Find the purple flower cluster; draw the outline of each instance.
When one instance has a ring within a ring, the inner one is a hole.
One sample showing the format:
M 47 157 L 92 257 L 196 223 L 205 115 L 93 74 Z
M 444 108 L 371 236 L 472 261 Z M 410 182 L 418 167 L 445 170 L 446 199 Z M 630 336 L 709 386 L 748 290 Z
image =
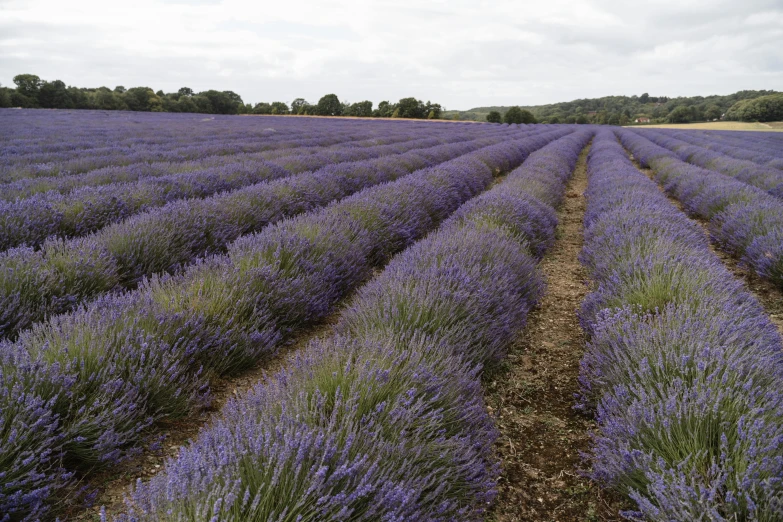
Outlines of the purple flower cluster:
M 208 382 L 214 377 L 242 369 L 273 353 L 300 326 L 313 323 L 332 311 L 340 298 L 366 278 L 373 266 L 421 237 L 466 201 L 487 187 L 497 171 L 513 169 L 535 150 L 573 131 L 562 127 L 484 147 L 437 166 L 403 176 L 412 163 L 404 165 L 397 181 L 366 189 L 324 209 L 281 221 L 231 244 L 227 254 L 204 259 L 178 275 L 156 277 L 144 282 L 137 291 L 117 295 L 108 294 L 70 314 L 58 316 L 21 333 L 17 342 L 0 344 L 0 352 L 21 352 L 45 370 L 24 391 L 48 404 L 59 422 L 57 429 L 66 468 L 85 472 L 121 459 L 136 448 L 143 431 L 157 420 L 187 415 L 209 401 Z M 344 182 L 359 189 L 363 184 L 382 181 L 385 173 L 367 168 L 344 174 Z M 330 178 L 339 178 L 339 169 Z
M 31 391 L 36 382 L 44 381 L 47 370 L 43 365 L 32 363 L 24 352 L 13 350 L 0 350 L 0 519 L 4 522 L 20 520 L 36 520 L 47 513 L 53 494 L 70 483 L 71 475 L 60 468 L 63 437 L 58 431 L 58 422 L 50 403 Z
M 205 254 L 224 252 L 227 244 L 242 235 L 258 230 L 272 222 L 322 206 L 372 185 L 396 179 L 415 170 L 436 165 L 487 145 L 530 134 L 506 131 L 502 134 L 383 156 L 379 158 L 326 165 L 317 171 L 304 173 L 271 182 L 261 183 L 201 200 L 180 200 L 109 226 L 87 237 L 67 240 L 47 239 L 39 250 L 21 246 L 0 254 L 0 335 L 7 337 L 46 317 L 69 311 L 82 302 L 115 288 L 133 288 L 143 277 L 162 272 L 171 272 Z
M 90 178 L 100 180 L 116 178 L 113 183 L 94 186 L 81 186 L 65 193 L 55 190 L 36 194 L 23 200 L 0 201 L 0 251 L 23 244 L 37 247 L 49 236 L 70 237 L 81 236 L 140 212 L 180 199 L 201 198 L 296 173 L 320 169 L 328 165 L 371 159 L 416 149 L 432 147 L 445 143 L 465 141 L 466 137 L 460 133 L 444 135 L 445 141 L 427 137 L 416 139 L 409 135 L 406 142 L 363 147 L 350 142 L 320 153 L 288 155 L 269 160 L 247 155 L 243 157 L 221 156 L 197 162 L 138 164 L 89 172 Z M 16 191 L 18 183 L 0 190 L 6 199 Z M 87 177 L 82 175 L 57 178 L 64 185 L 70 185 L 70 180 Z M 134 182 L 122 182 L 128 171 L 132 172 L 132 177 L 141 178 Z M 41 184 L 41 179 L 32 179 L 36 186 Z M 280 145 L 292 145 L 289 141 Z
M 498 468 L 492 453 L 496 432 L 485 409 L 479 377 L 482 365 L 497 361 L 525 321 L 528 312 L 544 288 L 533 253 L 540 252 L 539 240 L 549 243 L 554 235 L 554 211 L 548 201 L 558 202 L 579 153 L 592 135 L 585 130 L 557 140 L 534 154 L 494 189 L 462 206 L 440 229 L 401 253 L 351 301 L 331 338 L 312 342 L 289 368 L 228 404 L 220 418 L 149 483 L 139 482 L 127 500 L 128 513 L 119 520 L 134 521 L 207 519 L 217 521 L 264 520 L 411 520 L 424 521 L 483 520 L 485 509 L 494 497 Z
M 689 143 L 662 131 L 637 131 L 639 135 L 644 136 L 655 143 L 672 151 L 682 160 L 712 170 L 728 175 L 750 185 L 757 187 L 783 199 L 783 173 L 780 169 L 773 166 L 766 166 L 744 159 L 736 159 L 712 148 L 707 148 Z
M 752 161 L 758 164 L 783 169 L 783 138 L 775 133 L 760 133 L 756 132 L 750 133 L 742 131 L 736 132 L 719 131 L 715 132 L 700 132 L 664 131 L 673 137 L 686 142 L 706 148 L 737 159 Z
M 408 133 L 406 141 L 389 144 L 359 147 L 356 142 L 340 143 L 341 147 L 335 147 L 322 151 L 306 148 L 302 150 L 300 143 L 294 143 L 298 148 L 273 151 L 280 153 L 271 159 L 260 158 L 256 155 L 218 156 L 199 161 L 132 164 L 128 166 L 101 169 L 80 175 L 40 179 L 27 179 L 2 187 L 0 194 L 7 200 L 21 188 L 22 181 L 33 183 L 32 188 L 39 189 L 45 180 L 57 181 L 60 188 L 71 186 L 76 178 L 88 178 L 93 181 L 116 180 L 109 184 L 82 186 L 66 192 L 55 190 L 36 194 L 25 199 L 0 202 L 0 251 L 23 244 L 37 247 L 50 236 L 69 237 L 81 236 L 140 212 L 162 206 L 172 201 L 189 198 L 201 198 L 301 172 L 318 170 L 325 166 L 371 159 L 445 144 L 469 141 L 464 133 L 457 133 L 445 134 L 439 139 L 429 137 L 414 139 Z M 122 182 L 127 177 L 142 178 L 134 182 Z M 482 139 L 492 138 L 493 133 L 487 133 Z M 280 145 L 292 145 L 289 141 Z
M 635 520 L 779 520 L 783 513 L 783 345 L 779 334 L 757 301 L 711 252 L 703 233 L 659 191 L 658 187 L 635 168 L 611 131 L 597 135 L 588 162 L 589 187 L 583 259 L 598 287 L 584 301 L 579 317 L 590 337 L 581 368 L 581 408 L 595 409 L 598 426 L 590 456 L 593 479 L 628 494 L 638 508 L 624 515 Z M 631 147 L 635 156 L 649 158 L 655 151 Z M 636 133 L 626 133 L 625 144 L 639 137 Z
M 140 114 L 61 111 L 56 113 L 31 110 L 0 110 L 0 114 L 5 124 L 0 130 L 0 140 L 4 145 L 0 155 L 0 183 L 7 183 L 26 178 L 64 177 L 104 168 L 143 163 L 171 162 L 177 163 L 223 156 L 260 152 L 286 147 L 309 147 L 329 145 L 342 142 L 375 139 L 377 145 L 393 143 L 398 132 L 425 137 L 442 132 L 460 132 L 473 137 L 500 130 L 475 125 L 425 122 L 406 122 L 391 128 L 388 121 L 309 119 L 292 118 L 213 116 L 204 118 L 200 115 Z
M 96 187 L 117 183 L 128 183 L 178 174 L 183 174 L 210 169 L 215 170 L 260 160 L 274 162 L 290 156 L 302 155 L 307 156 L 328 152 L 343 153 L 351 149 L 370 148 L 381 145 L 374 139 L 353 141 L 354 136 L 337 133 L 328 137 L 329 142 L 313 144 L 313 139 L 305 134 L 293 140 L 289 135 L 285 141 L 263 140 L 264 147 L 276 147 L 260 152 L 249 152 L 234 154 L 219 154 L 196 160 L 177 161 L 139 162 L 122 165 L 112 165 L 80 174 L 32 178 L 25 178 L 2 185 L 0 196 L 5 201 L 11 202 L 45 192 L 57 192 L 65 194 L 82 187 Z M 410 133 L 401 133 L 383 145 L 388 145 L 410 141 L 412 137 Z M 418 138 L 422 140 L 440 141 L 433 138 Z
M 666 191 L 681 201 L 688 211 L 709 221 L 711 235 L 718 245 L 740 259 L 760 275 L 783 287 L 783 242 L 779 241 L 783 233 L 783 201 L 757 188 L 730 177 L 683 162 L 669 152 L 636 133 L 620 130 L 619 134 L 621 141 L 632 153 L 654 169 L 657 180 L 663 185 Z

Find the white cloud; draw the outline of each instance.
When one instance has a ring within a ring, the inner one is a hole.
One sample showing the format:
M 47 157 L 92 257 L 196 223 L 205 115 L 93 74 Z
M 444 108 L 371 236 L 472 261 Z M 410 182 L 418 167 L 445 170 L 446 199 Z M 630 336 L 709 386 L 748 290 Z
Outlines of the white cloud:
M 783 42 L 783 8 L 778 0 L 663 1 L 631 4 L 614 0 L 525 2 L 521 1 L 426 1 L 293 0 L 286 2 L 249 2 L 242 0 L 137 0 L 123 3 L 92 0 L 0 0 L 0 82 L 9 86 L 13 75 L 26 72 L 80 86 L 145 85 L 168 92 L 185 85 L 201 91 L 210 88 L 235 90 L 250 102 L 305 98 L 313 102 L 327 92 L 336 92 L 342 100 L 395 100 L 410 95 L 456 108 L 501 104 L 535 104 L 612 94 L 685 95 L 727 93 L 742 89 L 783 89 L 783 65 L 778 55 Z

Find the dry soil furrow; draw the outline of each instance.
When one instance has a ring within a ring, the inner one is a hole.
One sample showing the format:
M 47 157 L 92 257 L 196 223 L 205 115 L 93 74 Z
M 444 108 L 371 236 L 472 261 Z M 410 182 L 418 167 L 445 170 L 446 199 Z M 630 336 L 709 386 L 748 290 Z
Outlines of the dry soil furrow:
M 497 449 L 503 464 L 498 499 L 489 519 L 499 521 L 552 521 L 617 520 L 617 501 L 579 473 L 583 463 L 579 453 L 587 451 L 594 422 L 573 409 L 580 360 L 584 352 L 585 337 L 579 326 L 576 312 L 589 289 L 586 283 L 587 273 L 577 259 L 583 243 L 584 192 L 587 186 L 586 149 L 580 157 L 560 209 L 556 243 L 539 265 L 547 280 L 547 290 L 539 306 L 531 312 L 527 325 L 510 351 L 507 365 L 487 379 L 487 401 L 501 433 Z

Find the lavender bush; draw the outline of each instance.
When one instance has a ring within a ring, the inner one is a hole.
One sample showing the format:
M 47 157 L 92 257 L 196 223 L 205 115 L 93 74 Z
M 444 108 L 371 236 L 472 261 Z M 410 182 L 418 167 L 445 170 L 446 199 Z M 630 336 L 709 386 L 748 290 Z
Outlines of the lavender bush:
M 697 238 L 697 229 L 633 166 L 611 132 L 599 133 L 588 162 L 589 179 L 586 242 L 582 258 L 598 285 L 585 301 L 579 316 L 590 336 L 580 375 L 582 409 L 595 410 L 598 426 L 590 457 L 592 478 L 629 496 L 638 508 L 623 515 L 634 520 L 776 520 L 783 516 L 783 411 L 780 384 L 783 373 L 783 344 L 777 331 L 756 300 L 711 253 L 705 240 Z M 658 165 L 673 161 L 664 153 L 656 160 L 649 147 L 630 147 L 636 156 Z M 622 134 L 625 144 L 634 140 Z
M 742 160 L 746 160 L 763 165 L 776 168 L 783 168 L 780 137 L 772 133 L 722 132 L 686 132 L 667 130 L 666 134 L 674 138 Z
M 639 134 L 646 137 L 655 143 L 675 152 L 681 160 L 734 177 L 743 182 L 776 195 L 783 189 L 783 173 L 778 168 L 760 165 L 746 159 L 736 159 L 713 149 L 709 149 L 690 144 L 667 133 L 659 131 L 640 131 Z
M 52 400 L 46 400 L 31 390 L 39 383 L 46 380 L 45 374 L 49 370 L 29 360 L 26 353 L 7 347 L 0 347 L 0 521 L 29 521 L 38 520 L 48 515 L 58 493 L 71 483 L 71 474 L 60 467 L 62 452 L 63 437 L 59 430 L 58 418 L 52 408 Z
M 393 143 L 398 132 L 427 138 L 440 131 L 451 133 L 458 132 L 474 138 L 509 129 L 505 128 L 425 122 L 408 122 L 392 127 L 387 122 L 362 120 L 338 121 L 309 118 L 304 119 L 216 116 L 203 118 L 198 115 L 182 115 L 109 113 L 60 111 L 56 114 L 25 110 L 3 110 L 1 114 L 6 125 L 0 131 L 4 144 L 0 173 L 0 184 L 26 178 L 68 177 L 102 168 L 146 163 L 169 162 L 178 163 L 231 155 L 269 151 L 298 146 L 325 146 L 340 142 L 374 140 L 378 145 Z
M 290 156 L 270 161 L 255 159 L 225 163 L 217 167 L 201 166 L 205 162 L 195 162 L 199 167 L 194 169 L 191 162 L 187 163 L 191 168 L 183 172 L 157 176 L 146 176 L 137 182 L 115 182 L 98 186 L 83 186 L 63 194 L 57 191 L 41 193 L 19 201 L 0 202 L 0 250 L 20 245 L 37 246 L 50 236 L 71 237 L 84 235 L 143 211 L 162 206 L 178 199 L 201 198 L 270 180 L 285 177 L 293 172 L 317 170 L 328 165 L 371 159 L 422 148 L 434 147 L 450 141 L 462 142 L 464 136 L 458 135 L 441 141 L 430 138 L 408 140 L 405 144 L 382 145 L 373 147 L 358 147 L 349 145 L 343 150 L 338 149 L 311 155 L 295 155 L 305 160 L 293 164 Z M 162 168 L 170 167 L 171 163 L 165 163 Z M 11 192 L 5 187 L 3 194 Z M 64 180 L 69 181 L 73 178 L 69 176 Z
M 57 434 L 63 437 L 64 463 L 84 473 L 114 462 L 135 451 L 143 430 L 157 420 L 185 415 L 209 402 L 208 382 L 212 377 L 236 371 L 269 355 L 300 327 L 328 315 L 342 296 L 366 277 L 371 267 L 417 239 L 490 184 L 496 171 L 520 164 L 530 153 L 572 130 L 561 129 L 480 149 L 436 167 L 426 168 L 394 182 L 364 190 L 325 209 L 289 219 L 232 243 L 226 255 L 207 258 L 179 275 L 155 277 L 144 283 L 137 292 L 105 296 L 71 314 L 58 316 L 21 334 L 18 341 L 3 348 L 21 351 L 50 372 L 31 384 L 31 391 L 50 403 L 60 422 Z
M 482 520 L 487 505 L 494 497 L 494 482 L 498 469 L 491 452 L 496 434 L 483 404 L 479 379 L 481 364 L 495 359 L 523 323 L 528 310 L 541 291 L 542 283 L 528 250 L 532 243 L 513 231 L 529 230 L 524 210 L 508 215 L 495 204 L 505 196 L 527 204 L 524 190 L 526 178 L 537 179 L 547 167 L 553 174 L 551 199 L 555 199 L 590 134 L 585 132 L 556 141 L 532 156 L 505 181 L 458 212 L 437 231 L 393 259 L 385 271 L 357 295 L 342 318 L 333 337 L 312 343 L 292 366 L 228 405 L 220 419 L 148 483 L 139 482 L 127 500 L 128 513 L 119 520 L 332 520 Z M 551 160 L 559 152 L 566 157 Z
M 4 311 L 6 318 L 0 325 L 0 333 L 7 337 L 48 316 L 69 311 L 82 302 L 115 288 L 133 288 L 143 277 L 162 272 L 170 272 L 202 255 L 225 251 L 226 245 L 241 235 L 261 229 L 269 223 L 322 206 L 372 185 L 398 178 L 415 170 L 440 163 L 492 143 L 500 142 L 504 138 L 491 138 L 468 142 L 443 145 L 429 149 L 409 151 L 401 155 L 328 166 L 317 171 L 257 185 L 198 201 L 177 201 L 159 209 L 138 215 L 85 238 L 46 242 L 40 251 L 24 248 L 10 250 L 0 257 L 1 272 L 6 274 L 0 292 L 0 300 L 13 304 Z M 34 277 L 35 285 L 25 282 Z
M 621 130 L 618 134 L 622 142 L 635 156 L 654 169 L 656 178 L 664 187 L 666 191 L 681 201 L 688 211 L 709 221 L 711 236 L 718 245 L 735 256 L 761 276 L 769 279 L 783 288 L 783 278 L 780 273 L 783 257 L 781 250 L 774 240 L 783 234 L 783 202 L 759 189 L 727 176 L 688 164 L 672 156 L 669 151 L 658 146 L 637 134 Z

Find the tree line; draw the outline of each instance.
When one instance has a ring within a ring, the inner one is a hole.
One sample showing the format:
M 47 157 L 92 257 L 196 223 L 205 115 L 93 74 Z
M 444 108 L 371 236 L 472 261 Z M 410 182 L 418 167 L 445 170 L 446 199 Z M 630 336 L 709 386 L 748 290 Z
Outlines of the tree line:
M 632 124 L 639 120 L 654 123 L 683 123 L 724 119 L 740 119 L 744 121 L 775 121 L 781 119 L 779 107 L 781 93 L 764 90 L 746 90 L 727 95 L 722 95 L 683 97 L 652 96 L 648 93 L 630 96 L 611 96 L 536 106 L 522 106 L 521 110 L 528 110 L 539 123 L 568 123 L 622 125 Z M 465 111 L 446 111 L 443 117 L 467 120 L 484 121 L 492 112 L 498 112 L 503 119 L 510 107 L 479 107 Z
M 518 105 L 510 108 L 503 114 L 495 110 L 489 112 L 486 116 L 486 121 L 493 123 L 522 124 L 528 124 L 537 123 L 537 119 L 529 110 L 521 109 Z
M 783 121 L 783 93 L 779 93 L 736 102 L 726 113 L 724 119 L 739 121 L 756 121 L 760 122 L 775 121 Z
M 232 91 L 210 90 L 199 92 L 187 87 L 180 88 L 177 92 L 165 93 L 161 90 L 155 91 L 149 87 L 133 87 L 127 89 L 123 86 L 91 88 L 68 86 L 60 80 L 46 81 L 33 74 L 21 74 L 12 78 L 16 88 L 0 87 L 0 107 L 68 109 L 119 110 L 154 112 L 173 112 L 219 114 L 278 114 L 427 119 L 440 119 L 443 109 L 439 103 L 423 102 L 413 97 L 404 98 L 395 103 L 382 100 L 375 109 L 372 102 L 367 100 L 354 103 L 343 102 L 334 94 L 328 94 L 320 98 L 317 103 L 311 104 L 302 98 L 297 98 L 290 104 L 278 101 L 270 103 L 262 102 L 254 105 L 243 102 L 242 97 Z
M 303 98 L 296 98 L 289 107 L 285 102 L 257 103 L 249 112 L 255 114 L 288 114 L 303 115 L 338 116 L 426 119 L 440 119 L 443 110 L 440 104 L 429 102 L 423 102 L 413 97 L 402 98 L 396 103 L 382 100 L 374 110 L 372 101 L 367 100 L 353 103 L 341 102 L 336 94 L 327 94 L 319 99 L 316 104 L 311 104 Z

